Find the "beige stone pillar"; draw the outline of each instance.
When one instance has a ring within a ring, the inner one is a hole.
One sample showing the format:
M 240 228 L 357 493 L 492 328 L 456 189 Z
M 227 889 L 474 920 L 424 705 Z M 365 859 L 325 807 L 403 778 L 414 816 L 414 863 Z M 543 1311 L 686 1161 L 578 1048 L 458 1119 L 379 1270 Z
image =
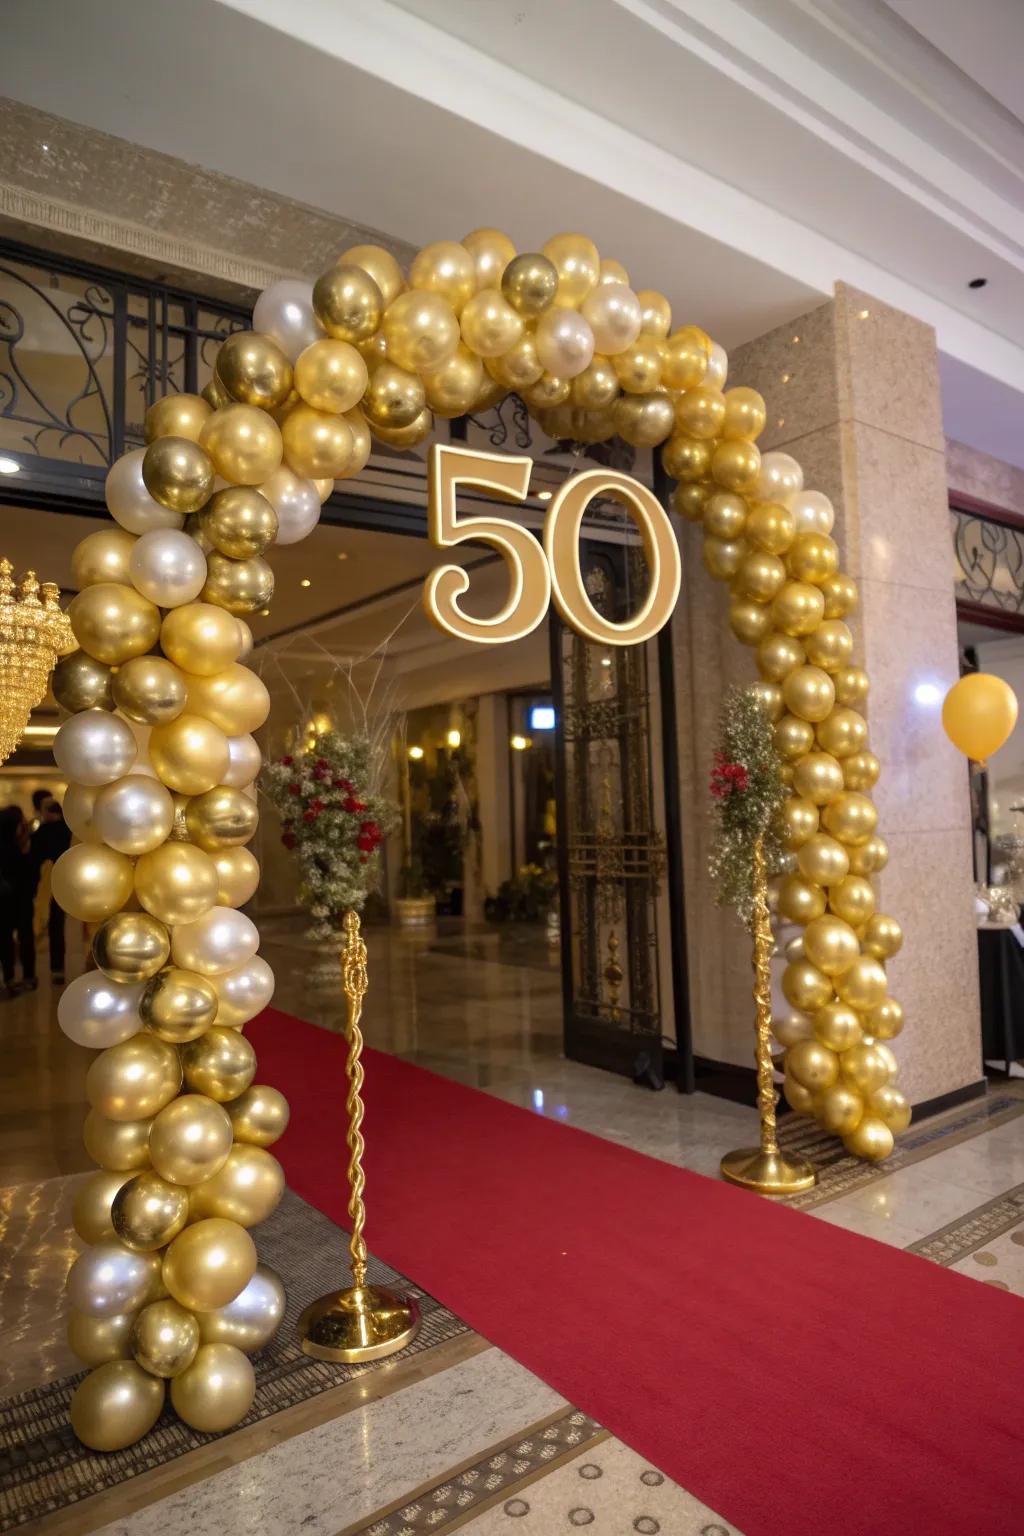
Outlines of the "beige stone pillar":
M 867 711 L 871 745 L 884 766 L 875 795 L 891 861 L 878 880 L 881 909 L 900 919 L 906 935 L 903 951 L 889 965 L 891 991 L 906 1007 L 906 1028 L 893 1045 L 901 1064 L 900 1084 L 916 1104 L 976 1082 L 982 1076 L 967 771 L 941 730 L 941 700 L 958 675 L 955 605 L 936 343 L 931 327 L 839 284 L 834 300 L 732 353 L 728 383 L 752 385 L 767 399 L 769 420 L 759 446 L 791 452 L 803 466 L 806 486 L 824 491 L 833 500 L 843 567 L 860 584 L 860 607 L 851 618 L 859 660 L 872 678 Z M 709 828 L 707 781 L 723 687 L 754 676 L 752 653 L 733 639 L 726 622 L 726 592 L 700 569 L 701 530 L 689 525 L 684 531 L 687 570 L 677 636 L 688 916 L 696 1052 L 714 1059 L 749 1063 L 752 1033 L 747 948 L 735 918 L 712 908 L 707 863 Z

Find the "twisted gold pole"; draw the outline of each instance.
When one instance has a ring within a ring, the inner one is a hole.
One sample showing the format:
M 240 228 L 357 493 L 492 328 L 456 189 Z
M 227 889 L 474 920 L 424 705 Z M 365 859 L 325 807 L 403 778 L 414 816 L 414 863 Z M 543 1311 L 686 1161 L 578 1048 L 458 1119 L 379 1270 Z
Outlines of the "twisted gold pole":
M 361 1016 L 368 985 L 367 948 L 361 935 L 359 915 L 352 909 L 346 911 L 343 924 L 345 939 L 341 957 L 342 981 L 346 1002 L 348 1051 L 346 1069 L 349 1090 L 346 1096 L 349 1200 L 347 1208 L 351 1223 L 350 1252 L 353 1285 L 322 1297 L 307 1307 L 298 1321 L 301 1349 L 313 1358 L 354 1363 L 380 1358 L 400 1350 L 414 1338 L 421 1322 L 415 1301 L 382 1287 L 366 1285 L 367 1251 L 364 1235 L 366 1214 L 364 1201 L 365 1177 L 362 1165 L 365 1144 L 361 1129 L 364 1114 Z
M 726 1180 L 764 1194 L 792 1194 L 811 1187 L 816 1183 L 816 1173 L 812 1165 L 804 1160 L 787 1158 L 780 1152 L 777 1136 L 776 1105 L 778 1096 L 774 1084 L 771 1048 L 771 981 L 770 964 L 774 949 L 768 901 L 767 868 L 763 836 L 758 838 L 754 846 L 752 879 L 753 895 L 753 957 L 756 1036 L 755 1044 L 760 1122 L 760 1147 L 731 1152 L 721 1159 L 721 1173 Z

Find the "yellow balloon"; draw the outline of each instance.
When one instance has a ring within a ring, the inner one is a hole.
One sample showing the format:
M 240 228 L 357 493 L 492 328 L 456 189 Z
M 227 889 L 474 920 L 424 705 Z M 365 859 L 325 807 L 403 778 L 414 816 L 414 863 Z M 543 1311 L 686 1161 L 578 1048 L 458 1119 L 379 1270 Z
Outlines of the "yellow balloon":
M 862 1012 L 867 1012 L 878 1007 L 885 999 L 887 988 L 887 980 L 884 968 L 872 955 L 861 955 L 836 981 L 836 989 L 840 999 Z M 858 1083 L 863 1089 L 866 1085 Z
M 216 848 L 211 854 L 217 873 L 218 881 L 217 904 L 236 908 L 245 905 L 255 893 L 260 879 L 260 867 L 255 857 L 247 848 L 238 846 Z
M 398 366 L 390 359 L 371 370 L 362 408 L 371 427 L 397 428 L 406 426 L 416 420 L 424 409 L 426 402 L 424 384 L 415 374 Z
M 149 1137 L 149 1153 L 154 1168 L 161 1177 L 174 1184 L 193 1185 L 213 1176 L 227 1159 L 232 1143 L 231 1121 L 221 1105 L 200 1094 L 184 1094 L 173 1100 L 152 1121 Z
M 192 713 L 184 713 L 169 723 L 153 727 L 149 741 L 150 760 L 159 778 L 168 788 L 187 795 L 202 794 L 223 781 L 231 759 L 226 734 L 208 719 Z
M 798 581 L 787 581 L 775 598 L 773 605 L 773 615 L 776 625 L 787 634 L 796 637 L 808 636 L 816 629 L 824 614 L 824 601 L 821 590 L 812 584 Z
M 231 398 L 246 405 L 267 410 L 279 405 L 289 396 L 293 382 L 292 367 L 285 352 L 271 336 L 251 331 L 238 331 L 228 336 L 218 351 L 215 367 L 218 378 Z
M 803 937 L 807 958 L 825 974 L 835 976 L 845 972 L 857 959 L 860 953 L 860 945 L 854 929 L 843 920 L 833 915 L 823 914 L 807 924 Z
M 199 515 L 198 527 L 212 548 L 223 555 L 242 560 L 261 554 L 273 543 L 278 531 L 278 518 L 274 506 L 253 486 L 231 486 L 215 493 Z
M 789 673 L 805 662 L 805 649 L 799 640 L 784 634 L 773 632 L 765 637 L 758 646 L 757 655 L 758 664 L 762 677 L 769 681 L 781 683 Z
M 96 1367 L 77 1387 L 71 1399 L 70 1418 L 73 1431 L 79 1440 L 92 1450 L 106 1452 L 121 1450 L 135 1443 L 152 1429 L 163 1408 L 165 1392 L 163 1382 L 140 1367 L 134 1360 L 116 1359 Z
M 837 707 L 818 725 L 817 740 L 822 749 L 838 759 L 843 760 L 859 753 L 867 742 L 867 723 L 863 716 L 852 709 Z M 844 765 L 844 783 L 848 777 Z
M 717 491 L 708 498 L 704 513 L 704 524 L 706 533 L 720 538 L 731 539 L 739 538 L 744 532 L 748 514 L 748 507 L 744 498 L 733 493 L 722 491 Z
M 216 674 L 190 678 L 188 685 L 188 708 L 192 714 L 204 716 L 228 736 L 245 735 L 256 730 L 265 723 L 270 711 L 270 695 L 261 678 L 249 668 L 239 663 L 232 663 Z
M 738 569 L 733 589 L 739 597 L 763 603 L 769 603 L 785 581 L 785 568 L 779 557 L 758 550 L 746 554 Z M 740 541 L 740 547 L 746 551 L 747 546 L 745 541 Z
M 460 342 L 456 350 L 438 369 L 423 376 L 427 405 L 438 415 L 449 418 L 460 416 L 469 411 L 483 383 L 484 369 L 481 359 Z
M 743 494 L 748 493 L 757 482 L 761 466 L 761 455 L 756 445 L 745 441 L 733 440 L 720 442 L 714 448 L 710 464 L 710 472 L 716 484 L 731 492 Z
M 72 1351 L 83 1364 L 92 1367 L 114 1360 L 131 1358 L 130 1335 L 136 1314 L 126 1313 L 109 1317 L 95 1317 L 75 1309 L 69 1309 L 67 1323 L 67 1341 Z
M 485 357 L 484 362 L 485 369 L 492 379 L 507 389 L 521 390 L 536 383 L 545 371 L 537 353 L 535 337 L 531 332 L 524 332 L 518 341 L 499 356 Z M 584 389 L 582 382 L 591 370 L 587 369 L 572 382 L 573 397 L 577 404 L 584 405 L 584 400 L 576 396 L 577 386 Z M 617 381 L 613 375 L 614 393 L 618 391 Z
M 481 290 L 473 296 L 462 311 L 461 333 L 465 346 L 480 357 L 497 357 L 507 352 L 523 339 L 524 320 L 501 291 L 495 288 Z
M 204 424 L 199 442 L 209 455 L 216 473 L 235 484 L 258 485 L 270 478 L 280 466 L 283 452 L 281 431 L 271 416 L 257 407 L 241 404 L 231 404 L 214 411 Z
M 781 555 L 788 549 L 795 535 L 795 520 L 791 511 L 782 505 L 769 502 L 758 502 L 751 507 L 747 516 L 745 531 L 750 542 L 772 554 Z
M 822 812 L 823 825 L 830 834 L 848 846 L 864 845 L 874 832 L 878 817 L 877 809 L 867 797 L 858 793 L 845 790 L 828 804 Z
M 196 441 L 182 437 L 161 437 L 150 444 L 145 453 L 142 464 L 143 482 L 153 499 L 177 513 L 185 515 L 198 511 L 208 500 L 213 486 L 213 466 L 204 448 Z
M 907 1129 L 911 1121 L 912 1114 L 910 1104 L 902 1092 L 889 1083 L 874 1090 L 869 1097 L 868 1106 L 888 1127 L 891 1131 L 897 1134 Z
M 438 293 L 412 289 L 398 296 L 385 310 L 382 326 L 389 358 L 399 367 L 413 373 L 434 371 L 455 351 L 459 340 L 459 321 L 452 304 Z
M 111 583 L 130 584 L 129 563 L 132 549 L 137 541 L 136 536 L 116 526 L 103 529 L 87 536 L 78 543 L 72 553 L 71 560 L 72 583 L 79 590 L 98 583 Z
M 671 307 L 666 297 L 656 290 L 645 289 L 637 291 L 637 298 L 640 302 L 642 315 L 641 334 L 646 334 L 661 339 L 667 338 L 671 327 Z
M 903 935 L 901 926 L 895 918 L 879 913 L 871 917 L 867 924 L 864 939 L 865 952 L 883 961 L 896 955 L 902 947 Z
M 663 354 L 658 341 L 649 334 L 642 334 L 632 345 L 611 357 L 612 365 L 622 389 L 630 393 L 648 394 L 658 389 L 662 382 Z M 685 436 L 694 437 L 692 433 L 683 432 Z M 710 450 L 707 458 L 710 464 Z M 706 440 L 702 436 L 699 441 Z
M 771 626 L 771 615 L 769 607 L 754 600 L 745 600 L 734 597 L 730 605 L 729 616 L 730 627 L 735 636 L 744 644 L 755 645 L 765 636 Z
M 719 580 L 728 580 L 735 576 L 743 561 L 745 546 L 742 540 L 725 540 L 707 536 L 703 541 L 702 556 L 704 567 L 713 578 Z
M 674 416 L 671 398 L 665 392 L 653 392 L 649 394 L 622 394 L 612 405 L 612 419 L 617 432 L 626 442 L 639 447 L 653 447 L 666 440 L 673 431 Z
M 555 407 L 564 403 L 569 399 L 571 392 L 571 381 L 550 374 L 545 371 L 533 384 L 523 391 L 523 398 L 533 412 Z
M 234 618 L 221 607 L 210 603 L 196 602 L 173 609 L 164 618 L 160 632 L 160 644 L 167 657 L 186 672 L 199 675 L 211 675 L 219 672 L 236 660 L 241 650 L 241 638 Z
M 131 1177 L 130 1172 L 101 1170 L 82 1178 L 77 1185 L 72 1204 L 72 1221 L 76 1232 L 85 1242 L 91 1244 L 114 1239 L 115 1235 L 111 1219 L 111 1204 L 117 1192 Z M 90 1361 L 85 1363 L 97 1364 L 101 1361 Z
M 766 420 L 766 407 L 764 399 L 756 390 L 745 387 L 737 387 L 724 392 L 725 411 L 720 434 L 723 438 L 752 441 L 758 437 L 764 428 Z
M 175 1378 L 192 1363 L 200 1343 L 199 1325 L 194 1315 L 170 1298 L 154 1302 L 140 1311 L 135 1320 L 131 1332 L 131 1348 L 136 1362 L 152 1375 L 161 1378 Z
M 685 481 L 702 481 L 710 474 L 712 457 L 709 443 L 681 434 L 675 434 L 663 446 L 661 456 L 665 472 L 674 479 Z
M 494 228 L 484 227 L 475 230 L 463 237 L 461 244 L 470 254 L 473 260 L 477 288 L 499 287 L 505 270 L 516 255 L 516 250 L 511 240 L 502 232 Z
M 838 546 L 829 536 L 815 532 L 799 532 L 788 550 L 787 563 L 791 574 L 795 580 L 819 585 L 837 572 L 839 560 Z
M 143 1030 L 125 1041 L 104 1050 L 95 1058 L 86 1075 L 86 1094 L 92 1108 L 105 1118 L 120 1121 L 134 1121 L 155 1116 L 178 1092 L 182 1079 L 181 1068 L 176 1049 Z
M 340 262 L 322 274 L 314 286 L 312 299 L 314 311 L 328 336 L 349 343 L 365 342 L 377 332 L 383 316 L 384 299 L 379 286 L 368 272 L 353 263 Z
M 373 279 L 381 294 L 385 305 L 390 304 L 403 290 L 405 283 L 401 268 L 395 257 L 383 247 L 372 244 L 355 245 L 343 252 L 338 260 L 338 265 L 354 265 L 364 270 Z
M 227 1343 L 215 1342 L 201 1345 L 189 1367 L 172 1379 L 170 1391 L 172 1404 L 179 1417 L 192 1428 L 203 1433 L 217 1433 L 227 1430 L 244 1418 L 251 1406 L 255 1393 L 255 1376 L 251 1363 L 242 1351 Z
M 215 905 L 219 883 L 215 865 L 207 852 L 189 843 L 172 840 L 138 859 L 134 873 L 135 892 L 144 908 L 163 924 L 174 925 L 196 921 Z
M 249 1087 L 255 1074 L 256 1058 L 252 1045 L 238 1030 L 222 1026 L 215 1026 L 181 1047 L 180 1054 L 186 1084 L 189 1089 L 224 1104 L 237 1097 Z
M 236 1143 L 232 1148 L 226 1163 L 211 1179 L 191 1188 L 189 1195 L 190 1220 L 219 1216 L 248 1228 L 267 1219 L 277 1207 L 284 1193 L 285 1181 L 281 1165 L 272 1154 L 259 1146 Z
M 748 684 L 745 692 L 752 698 L 756 699 L 767 717 L 771 721 L 776 722 L 782 717 L 784 710 L 784 704 L 781 687 L 777 684 L 762 682 Z
M 111 582 L 98 582 L 79 592 L 69 604 L 68 613 L 75 636 L 82 649 L 97 660 L 112 665 L 118 665 L 151 649 L 156 642 L 160 629 L 160 609 L 129 586 Z
M 943 704 L 942 717 L 943 727 L 952 744 L 969 758 L 982 764 L 1007 741 L 1016 724 L 1018 712 L 1017 700 L 1013 690 L 1001 677 L 976 671 L 963 677 L 949 691 Z
M 116 1194 L 111 1209 L 112 1225 L 119 1240 L 134 1251 L 154 1251 L 165 1246 L 184 1228 L 189 1218 L 189 1199 L 185 1190 L 164 1180 L 152 1170 L 146 1170 L 129 1179 Z
M 256 1248 L 248 1232 L 237 1223 L 221 1218 L 206 1218 L 189 1225 L 170 1245 L 163 1259 L 163 1281 L 173 1298 L 192 1311 L 210 1311 L 224 1306 L 234 1299 L 251 1279 L 257 1264 Z
M 862 845 L 849 847 L 850 867 L 852 872 L 859 875 L 867 875 L 883 869 L 888 861 L 888 847 L 884 840 L 876 834 L 867 839 Z
M 289 1108 L 286 1098 L 276 1089 L 266 1085 L 253 1085 L 224 1106 L 232 1122 L 235 1141 L 264 1148 L 271 1146 L 286 1129 L 289 1118 Z M 101 1175 L 106 1179 L 112 1175 Z
M 797 793 L 820 806 L 827 805 L 844 793 L 844 784 L 841 764 L 829 754 L 811 751 L 796 764 L 794 782 Z
M 843 618 L 857 606 L 858 592 L 855 582 L 846 574 L 838 573 L 825 579 L 822 584 L 822 590 L 824 601 L 824 617 L 829 620 Z
M 870 881 L 861 876 L 851 874 L 831 886 L 829 893 L 829 904 L 834 912 L 855 928 L 859 928 L 868 922 L 875 910 L 876 896 Z
M 797 862 L 800 870 L 806 879 L 822 886 L 834 886 L 846 878 L 849 870 L 849 860 L 845 849 L 840 843 L 827 834 L 819 832 L 809 838 L 797 851 Z
M 778 909 L 781 915 L 790 922 L 804 925 L 822 916 L 825 912 L 826 902 L 825 892 L 814 880 L 797 873 L 791 873 L 783 877 L 778 886 Z
M 105 922 L 93 936 L 92 954 L 98 968 L 113 981 L 124 984 L 131 984 L 149 979 L 165 964 L 170 952 L 170 941 L 165 925 L 146 912 L 117 912 Z
M 681 430 L 690 435 L 702 439 L 719 437 L 725 419 L 726 409 L 725 397 L 720 390 L 704 385 L 686 391 L 678 398 L 676 406 L 676 419 Z
M 848 663 L 853 649 L 853 639 L 851 631 L 843 620 L 824 620 L 813 633 L 807 637 L 806 646 L 808 660 L 830 671 L 839 670 Z
M 159 971 L 147 984 L 139 1004 L 140 1017 L 145 1026 L 160 1038 L 171 1043 L 179 1044 L 194 1039 L 205 1032 L 214 1023 L 219 1005 L 218 994 L 209 978 L 172 966 Z
M 820 1119 L 823 1126 L 832 1133 L 844 1137 L 848 1136 L 856 1129 L 864 1113 L 864 1102 L 862 1096 L 848 1083 L 840 1081 L 833 1084 L 822 1093 L 818 1109 Z
M 785 714 L 777 723 L 773 735 L 773 742 L 777 753 L 784 761 L 795 762 L 804 756 L 814 744 L 814 731 L 810 723 L 793 715 Z
M 714 495 L 716 488 L 713 484 L 706 482 L 683 483 L 676 486 L 672 494 L 672 503 L 674 510 L 687 521 L 698 522 L 702 520 L 708 500 Z
M 839 1060 L 835 1052 L 815 1039 L 799 1040 L 787 1049 L 785 1060 L 786 1071 L 801 1086 L 813 1093 L 819 1092 L 835 1083 L 839 1075 Z
M 788 849 L 795 851 L 817 832 L 819 824 L 819 814 L 817 806 L 811 801 L 795 795 L 787 798 L 782 807 L 783 841 Z
M 832 1000 L 833 992 L 831 979 L 807 960 L 789 963 L 784 970 L 782 980 L 782 989 L 787 1000 L 794 1008 L 812 1013 L 823 1007 Z
M 475 260 L 467 248 L 458 242 L 442 240 L 431 243 L 421 249 L 413 259 L 409 274 L 410 288 L 441 295 L 458 316 L 478 287 Z
M 588 237 L 577 233 L 563 233 L 547 241 L 543 247 L 543 254 L 554 265 L 557 275 L 557 300 L 559 304 L 576 308 L 596 285 L 599 277 L 600 259 L 596 246 Z
M 83 1134 L 85 1149 L 92 1160 L 106 1170 L 115 1170 L 127 1173 L 148 1166 L 150 1161 L 149 1140 L 152 1123 L 150 1119 L 133 1122 L 113 1121 L 91 1110 L 86 1118 Z
M 885 1041 L 896 1037 L 904 1026 L 904 1011 L 902 1005 L 894 999 L 888 997 L 866 1014 L 864 1022 L 865 1033 L 878 1041 Z
M 824 721 L 832 712 L 835 698 L 834 686 L 827 672 L 815 666 L 805 665 L 795 669 L 787 675 L 782 685 L 783 697 L 787 706 L 794 715 L 812 723 Z M 778 558 L 765 556 L 766 559 Z
M 87 922 L 100 922 L 117 912 L 129 898 L 132 890 L 133 868 L 131 858 L 100 843 L 83 843 L 67 849 L 54 863 L 51 875 L 51 895 L 61 908 L 72 917 Z
M 844 1144 L 850 1153 L 869 1161 L 880 1161 L 891 1155 L 894 1144 L 893 1132 L 878 1115 L 866 1112 L 859 1121 L 855 1129 L 844 1137 Z
M 688 390 L 699 386 L 704 380 L 710 356 L 712 344 L 706 333 L 694 326 L 686 326 L 666 337 L 664 352 L 664 382 L 668 387 L 678 390 Z
M 144 437 L 147 445 L 160 438 L 169 437 L 185 438 L 197 443 L 203 425 L 211 413 L 211 406 L 201 396 L 188 393 L 167 395 L 156 401 L 147 409 L 144 422 Z
M 842 765 L 845 785 L 849 790 L 864 791 L 870 790 L 878 780 L 881 766 L 878 758 L 869 751 L 859 751 L 843 759 Z
M 816 1038 L 836 1052 L 843 1052 L 860 1043 L 863 1037 L 860 1017 L 855 1010 L 840 1002 L 832 1002 L 818 1010 L 813 1017 L 813 1031 Z

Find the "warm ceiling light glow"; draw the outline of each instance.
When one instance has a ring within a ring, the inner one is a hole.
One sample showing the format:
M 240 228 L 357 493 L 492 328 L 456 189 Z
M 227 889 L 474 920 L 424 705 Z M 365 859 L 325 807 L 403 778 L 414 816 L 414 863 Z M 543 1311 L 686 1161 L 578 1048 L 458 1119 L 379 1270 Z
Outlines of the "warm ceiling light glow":
M 460 729 L 452 728 L 447 733 L 447 744 L 449 748 L 456 749 L 460 747 L 462 738 Z
M 270 614 L 270 608 L 266 608 L 260 611 L 260 616 L 264 617 L 268 617 Z
M 601 658 L 601 665 L 605 667 L 611 667 L 612 663 L 612 659 L 606 656 Z
M 348 553 L 344 551 L 337 552 L 337 560 L 346 560 L 348 557 Z
M 41 736 L 54 737 L 59 729 L 58 725 L 54 724 L 52 725 L 29 725 L 25 727 L 23 735 L 28 736 Z
M 416 761 L 423 759 L 424 755 L 424 750 L 421 746 L 413 745 L 408 748 L 408 756 L 411 760 Z
M 525 751 L 530 747 L 531 743 L 528 737 L 518 734 L 511 736 L 510 745 L 513 750 L 520 751 Z
M 20 472 L 21 466 L 18 461 L 8 456 L 0 456 L 0 474 L 12 475 Z
M 863 309 L 859 311 L 858 318 L 863 320 L 868 318 L 870 313 L 868 309 Z
M 802 338 L 796 333 L 792 338 L 792 344 L 799 344 Z
M 537 499 L 544 501 L 551 500 L 553 493 L 549 490 L 543 490 L 538 492 L 537 493 Z
M 308 578 L 302 578 L 300 581 L 300 586 L 304 588 L 309 588 L 311 585 L 311 580 Z

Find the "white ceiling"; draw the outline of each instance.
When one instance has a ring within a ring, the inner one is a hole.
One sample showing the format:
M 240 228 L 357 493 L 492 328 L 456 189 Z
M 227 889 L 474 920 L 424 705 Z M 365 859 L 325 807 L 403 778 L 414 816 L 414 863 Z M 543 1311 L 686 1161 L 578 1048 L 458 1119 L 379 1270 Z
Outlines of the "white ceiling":
M 1024 129 L 1019 118 L 1022 0 L 744 0 L 373 0 L 175 0 L 6 0 L 0 89 L 18 100 L 419 242 L 500 220 L 524 249 L 558 228 L 583 227 L 630 268 L 635 283 L 666 290 L 680 320 L 696 319 L 730 346 L 800 314 L 842 279 L 935 325 L 943 349 L 948 433 L 1020 464 L 1024 456 Z M 979 293 L 965 286 L 977 275 L 989 280 Z M 986 380 L 984 408 L 978 404 L 977 375 Z

